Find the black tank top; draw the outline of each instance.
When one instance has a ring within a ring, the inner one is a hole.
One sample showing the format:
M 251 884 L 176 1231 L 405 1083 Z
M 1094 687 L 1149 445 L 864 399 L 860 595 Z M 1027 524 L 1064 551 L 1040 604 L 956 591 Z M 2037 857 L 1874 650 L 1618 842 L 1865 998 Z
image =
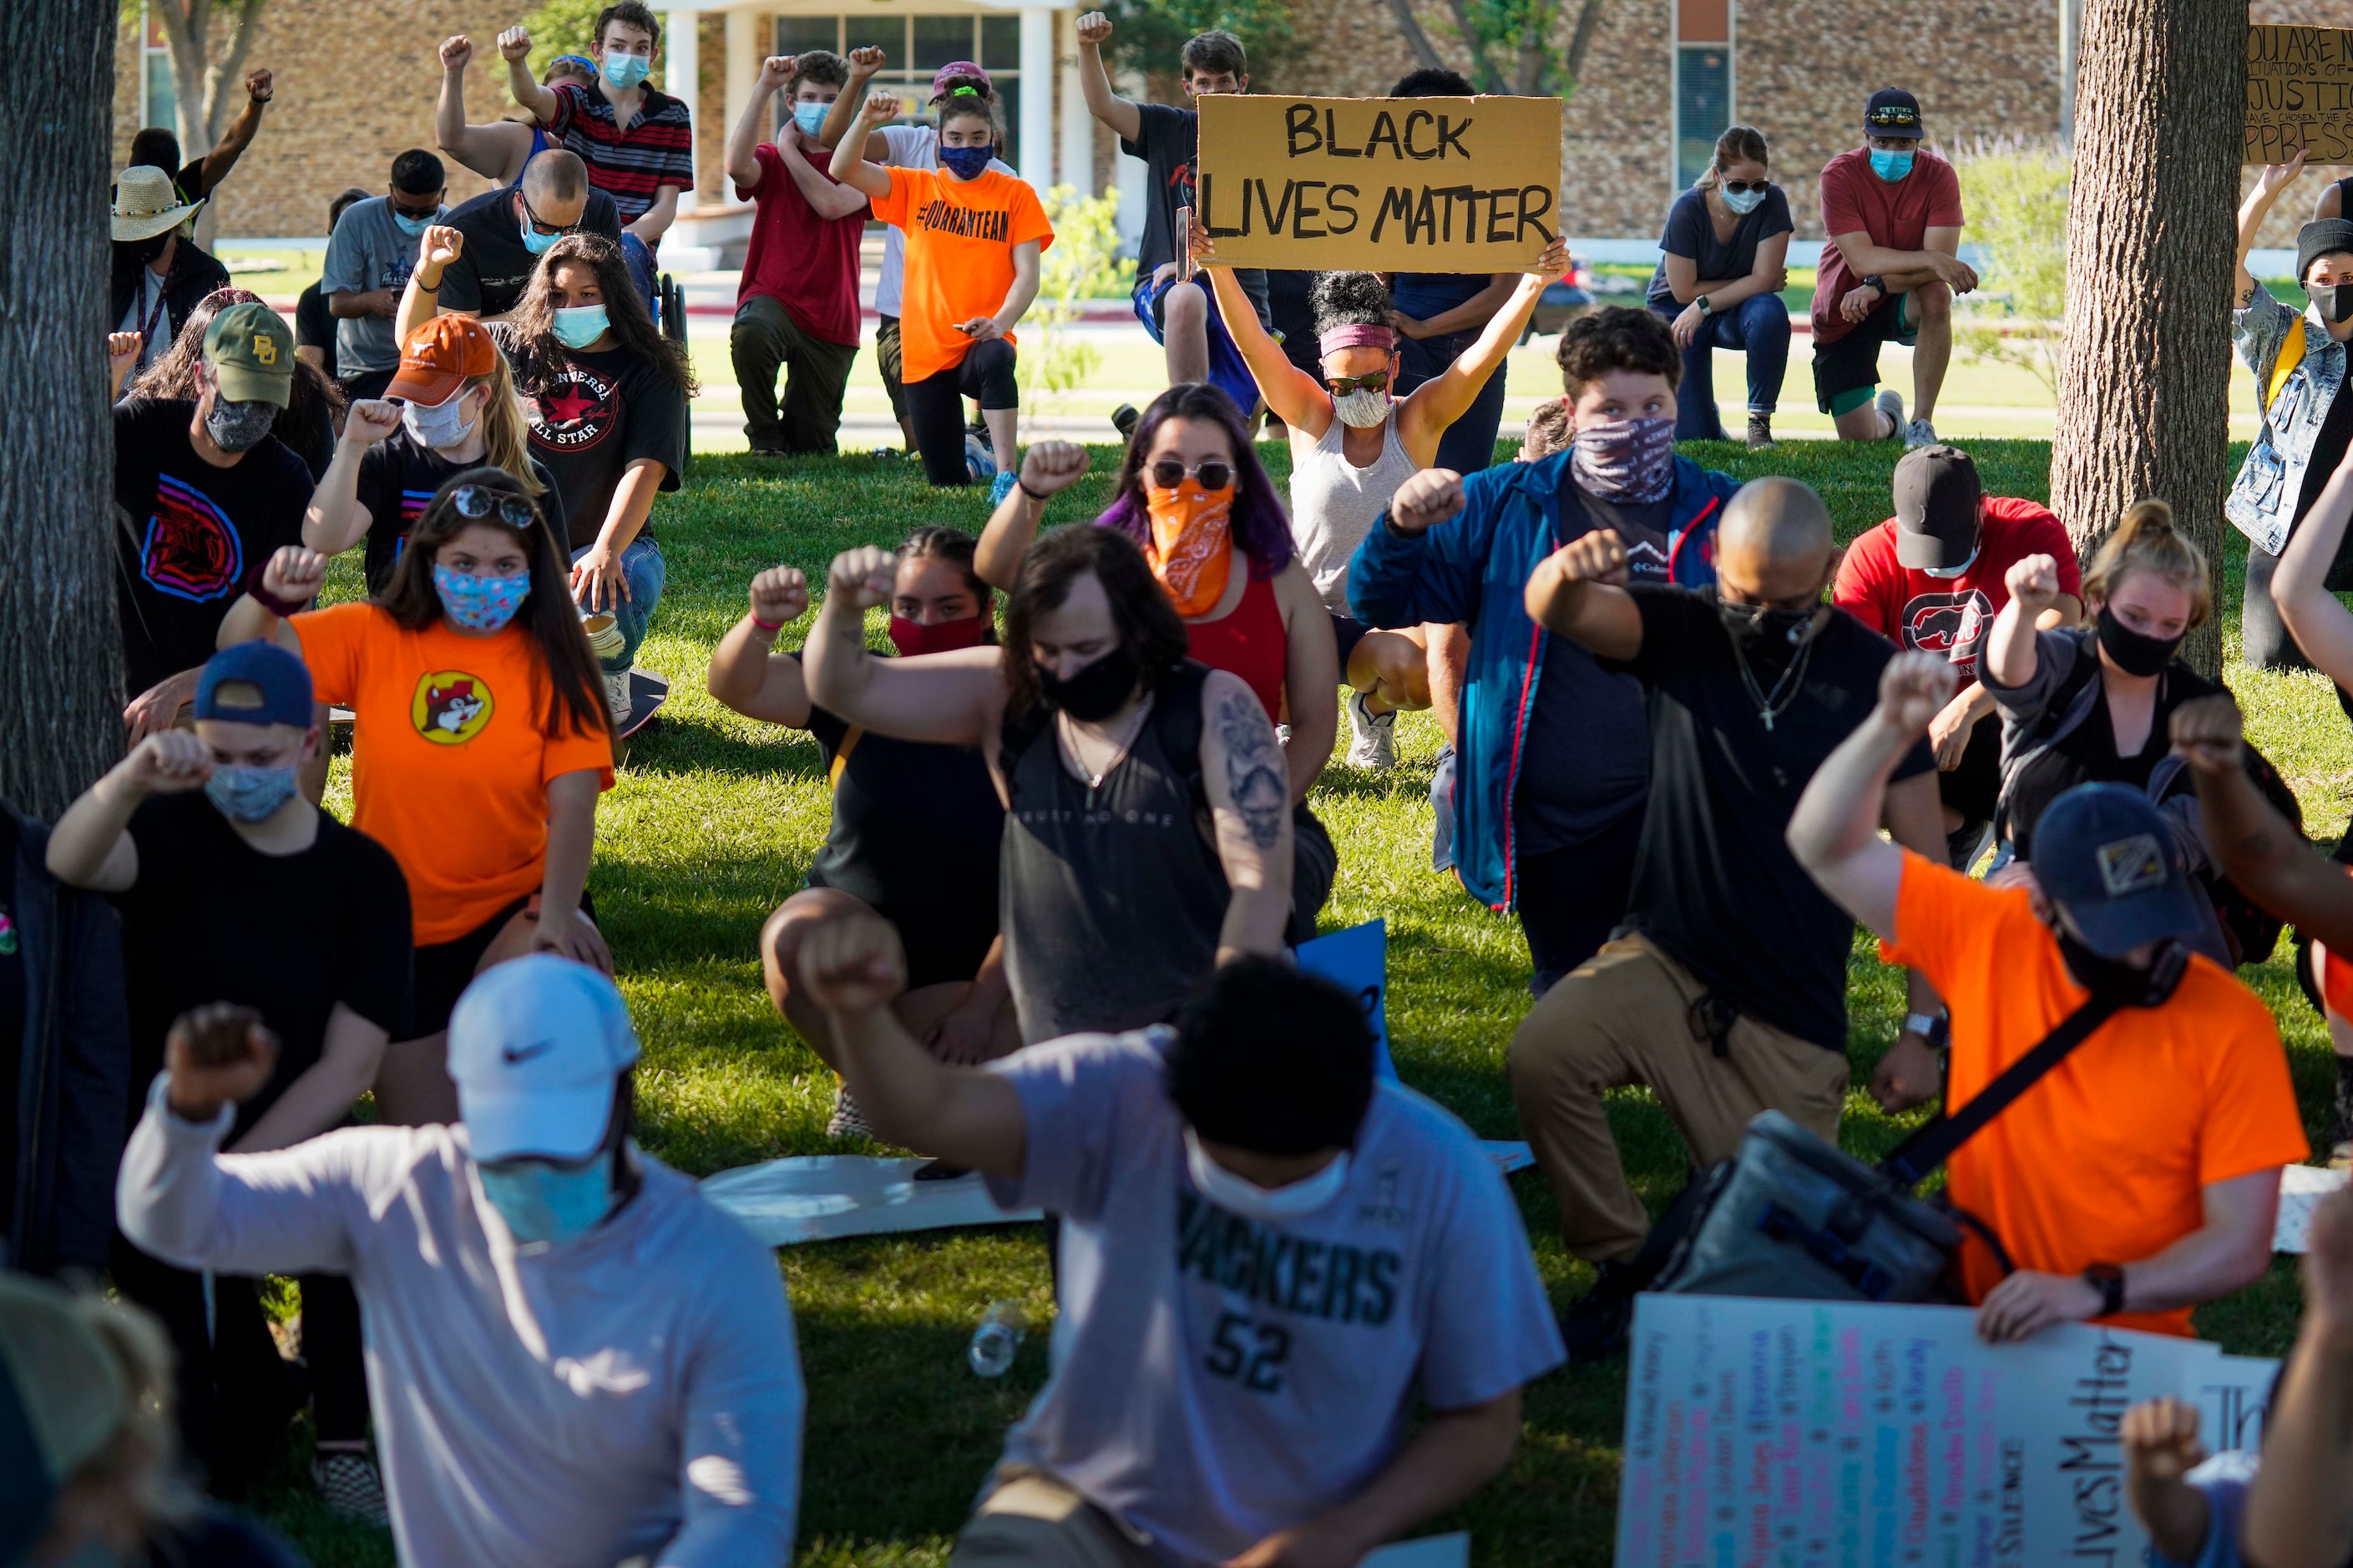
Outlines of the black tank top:
M 1212 968 L 1229 890 L 1208 831 L 1208 807 L 1199 782 L 1200 701 L 1207 668 L 1188 660 L 1160 689 L 1130 753 L 1092 791 L 1062 763 L 1050 710 L 1041 707 L 1006 722 L 999 763 L 1009 795 L 1000 860 L 1000 919 L 1008 979 L 1025 1045 L 1079 1032 L 1128 1030 L 1167 1019 Z

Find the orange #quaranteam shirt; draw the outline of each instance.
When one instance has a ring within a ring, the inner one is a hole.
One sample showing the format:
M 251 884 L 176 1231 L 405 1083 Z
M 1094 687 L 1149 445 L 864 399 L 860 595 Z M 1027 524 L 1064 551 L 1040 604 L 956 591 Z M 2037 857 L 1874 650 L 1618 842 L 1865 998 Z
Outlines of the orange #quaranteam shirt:
M 2020 1268 L 2071 1276 L 2095 1263 L 2130 1264 L 2151 1257 L 2203 1226 L 2202 1187 L 2303 1161 L 2310 1153 L 2275 1023 L 2263 1001 L 2211 961 L 2195 955 L 2171 999 L 2155 1009 L 2125 1008 L 1957 1151 L 1948 1165 L 1951 1200 L 1990 1226 Z M 1887 961 L 1921 969 L 1947 1004 L 1951 1020 L 1947 1106 L 1961 1107 L 2089 997 L 2069 976 L 2056 940 L 2036 917 L 2023 889 L 1994 889 L 1907 852 Z M 1962 1251 L 1964 1283 L 1971 1302 L 1981 1301 L 2001 1277 L 1992 1255 L 1972 1236 Z M 2126 1313 L 2107 1321 L 2116 1326 L 2189 1336 L 2190 1310 Z
M 1003 307 L 1015 279 L 1012 247 L 1032 239 L 1050 248 L 1054 234 L 1032 187 L 1016 177 L 990 171 L 970 182 L 959 182 L 939 170 L 892 167 L 890 195 L 871 201 L 873 216 L 907 232 L 901 331 L 903 382 L 920 381 L 962 363 L 974 341 L 949 324 L 995 313 Z
M 547 841 L 546 782 L 567 773 L 596 770 L 605 789 L 613 784 L 611 744 L 605 733 L 545 733 L 546 679 L 534 645 L 520 621 L 490 637 L 465 637 L 438 621 L 426 630 L 407 630 L 373 604 L 349 603 L 292 617 L 318 700 L 353 710 L 353 826 L 390 850 L 407 878 L 414 909 L 414 941 L 421 946 L 453 941 L 477 929 L 508 905 L 540 889 Z

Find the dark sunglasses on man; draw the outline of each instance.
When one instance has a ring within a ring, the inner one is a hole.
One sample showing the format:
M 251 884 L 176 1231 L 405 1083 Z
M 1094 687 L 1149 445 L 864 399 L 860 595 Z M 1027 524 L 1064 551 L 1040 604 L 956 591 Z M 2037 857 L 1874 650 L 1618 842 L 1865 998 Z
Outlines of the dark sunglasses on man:
M 438 216 L 441 209 L 438 196 L 423 198 L 425 205 L 421 207 L 414 207 L 403 205 L 404 193 L 394 192 L 387 200 L 395 216 L 415 222 L 429 222 Z
M 527 222 L 533 232 L 543 236 L 561 237 L 581 232 L 581 219 L 567 225 L 552 224 L 541 218 L 533 208 L 527 196 L 518 187 L 517 194 Z M 584 205 L 583 216 L 585 220 L 586 210 Z
M 1191 469 L 1176 458 L 1163 458 L 1153 464 L 1149 474 L 1155 488 L 1173 491 L 1190 474 L 1204 489 L 1213 491 L 1223 489 L 1234 478 L 1232 467 L 1223 461 L 1210 459 Z

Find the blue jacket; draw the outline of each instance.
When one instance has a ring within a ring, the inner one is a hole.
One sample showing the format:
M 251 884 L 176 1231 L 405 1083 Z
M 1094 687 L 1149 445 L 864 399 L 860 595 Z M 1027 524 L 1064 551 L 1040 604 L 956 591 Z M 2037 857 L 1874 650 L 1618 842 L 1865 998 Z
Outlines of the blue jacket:
M 1454 792 L 1456 864 L 1466 889 L 1499 911 L 1515 908 L 1513 800 L 1527 724 L 1550 637 L 1526 615 L 1523 592 L 1535 567 L 1563 543 L 1557 489 L 1569 454 L 1562 453 L 1533 464 L 1503 463 L 1466 478 L 1463 513 L 1414 538 L 1399 537 L 1382 521 L 1371 530 L 1350 562 L 1347 594 L 1353 616 L 1369 626 L 1395 628 L 1431 622 L 1468 624 L 1472 649 L 1461 693 Z M 1713 584 L 1715 529 L 1738 481 L 1678 457 L 1672 497 L 1669 574 L 1673 583 L 1694 588 Z

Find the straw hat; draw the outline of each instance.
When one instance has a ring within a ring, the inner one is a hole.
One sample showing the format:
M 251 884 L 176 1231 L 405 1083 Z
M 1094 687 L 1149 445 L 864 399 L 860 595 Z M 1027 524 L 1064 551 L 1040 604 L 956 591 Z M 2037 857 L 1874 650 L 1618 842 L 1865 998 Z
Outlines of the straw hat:
M 182 202 L 169 173 L 150 165 L 135 165 L 123 170 L 117 178 L 111 215 L 111 239 L 118 242 L 148 240 L 167 232 L 190 220 L 203 204 Z

